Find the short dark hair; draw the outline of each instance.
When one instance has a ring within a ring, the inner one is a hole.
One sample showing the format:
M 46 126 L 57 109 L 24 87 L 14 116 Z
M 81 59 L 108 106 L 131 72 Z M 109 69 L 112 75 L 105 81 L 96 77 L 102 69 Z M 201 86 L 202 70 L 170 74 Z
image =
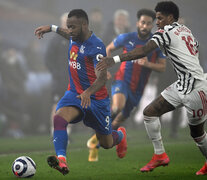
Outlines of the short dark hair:
M 155 12 L 153 10 L 147 9 L 140 9 L 137 13 L 137 19 L 139 20 L 142 15 L 148 15 L 146 16 L 152 17 L 153 21 L 155 20 L 156 16 Z
M 82 18 L 86 20 L 88 24 L 89 22 L 89 21 L 87 13 L 82 9 L 74 9 L 70 11 L 68 15 L 68 19 L 69 18 L 73 16 L 77 17 L 78 18 Z
M 155 8 L 156 13 L 157 12 L 161 12 L 163 14 L 168 15 L 172 14 L 175 20 L 178 21 L 179 17 L 179 9 L 178 7 L 174 2 L 170 1 L 164 1 L 157 3 L 157 4 Z

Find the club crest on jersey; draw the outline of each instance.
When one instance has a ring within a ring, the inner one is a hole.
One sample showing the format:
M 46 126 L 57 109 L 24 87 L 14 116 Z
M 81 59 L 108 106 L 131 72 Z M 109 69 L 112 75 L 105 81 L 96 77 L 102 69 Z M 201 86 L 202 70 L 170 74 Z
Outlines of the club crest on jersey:
M 75 60 L 77 59 L 78 55 L 74 52 L 70 52 L 70 59 Z
M 102 60 L 100 58 L 104 57 L 103 56 L 102 54 L 101 54 L 97 54 L 96 59 L 98 61 Z
M 162 29 L 160 29 L 156 32 L 164 33 L 164 30 Z
M 85 46 L 81 45 L 80 49 L 80 53 L 84 54 L 84 52 Z

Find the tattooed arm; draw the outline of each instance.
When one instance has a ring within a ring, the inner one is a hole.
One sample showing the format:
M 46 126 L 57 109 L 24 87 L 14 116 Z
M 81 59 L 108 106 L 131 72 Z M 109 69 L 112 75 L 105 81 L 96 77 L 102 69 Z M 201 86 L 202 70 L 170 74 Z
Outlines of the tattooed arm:
M 35 35 L 40 39 L 44 37 L 42 36 L 46 33 L 48 33 L 52 31 L 51 26 L 49 25 L 45 25 L 47 26 L 41 26 L 35 29 Z M 69 30 L 67 29 L 63 29 L 65 28 L 58 27 L 56 33 L 57 33 L 65 38 L 69 40 L 70 35 L 69 34 Z
M 149 53 L 158 47 L 156 43 L 152 40 L 149 40 L 146 45 L 141 47 L 138 47 L 127 53 L 116 56 L 112 58 L 106 57 L 100 58 L 103 60 L 99 62 L 97 66 L 97 70 L 102 70 L 108 68 L 112 66 L 116 63 L 118 62 L 129 61 L 136 59 L 138 59 L 144 57 Z
M 70 36 L 69 34 L 69 30 L 67 29 L 65 29 L 60 27 L 57 29 L 57 33 L 62 36 L 68 40 L 69 40 Z
M 158 47 L 156 43 L 153 41 L 151 40 L 147 42 L 146 45 L 138 48 L 136 48 L 129 52 L 121 55 L 119 55 L 121 62 L 126 61 L 128 61 L 141 58 L 146 56 L 149 53 Z

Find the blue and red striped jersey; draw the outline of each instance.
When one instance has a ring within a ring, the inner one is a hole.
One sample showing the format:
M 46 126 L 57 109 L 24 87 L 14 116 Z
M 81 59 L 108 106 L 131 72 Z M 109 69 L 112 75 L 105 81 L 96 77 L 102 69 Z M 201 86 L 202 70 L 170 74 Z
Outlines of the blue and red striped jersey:
M 146 84 L 147 83 L 152 70 L 148 68 L 141 66 L 138 64 L 138 60 L 131 60 L 133 61 L 128 61 L 122 62 L 119 69 L 115 75 L 115 80 L 122 80 L 126 82 L 130 87 L 131 91 L 134 93 L 143 93 L 144 88 Z M 148 39 L 144 40 L 139 39 L 138 36 L 137 32 L 131 32 L 129 33 L 121 34 L 116 37 L 113 41 L 116 48 L 124 47 L 123 48 L 123 53 L 126 53 L 132 50 L 137 47 L 140 47 L 146 44 L 146 42 L 152 37 L 152 33 Z M 158 48 L 151 53 L 147 55 L 148 61 L 151 62 L 155 63 L 158 58 L 165 58 L 159 48 Z
M 82 43 L 76 41 L 72 41 L 72 39 L 70 39 L 70 43 L 68 53 L 68 59 L 69 67 L 68 65 L 69 79 L 68 90 L 81 94 L 81 93 L 93 84 L 96 79 L 95 68 L 99 60 L 99 55 L 106 56 L 106 50 L 105 46 L 101 40 L 93 34 L 92 33 L 91 37 Z M 98 100 L 100 99 L 104 99 L 109 96 L 106 88 L 104 85 L 102 88 L 93 95 L 90 97 Z

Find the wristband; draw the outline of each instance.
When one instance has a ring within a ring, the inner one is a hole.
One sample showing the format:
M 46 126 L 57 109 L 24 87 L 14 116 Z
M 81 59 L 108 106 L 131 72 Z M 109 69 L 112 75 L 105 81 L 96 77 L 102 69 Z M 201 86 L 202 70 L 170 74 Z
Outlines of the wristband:
M 51 31 L 53 32 L 57 32 L 58 26 L 54 25 L 51 26 Z
M 117 55 L 118 56 L 114 56 L 113 59 L 115 63 L 117 63 L 121 62 L 120 57 Z

